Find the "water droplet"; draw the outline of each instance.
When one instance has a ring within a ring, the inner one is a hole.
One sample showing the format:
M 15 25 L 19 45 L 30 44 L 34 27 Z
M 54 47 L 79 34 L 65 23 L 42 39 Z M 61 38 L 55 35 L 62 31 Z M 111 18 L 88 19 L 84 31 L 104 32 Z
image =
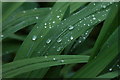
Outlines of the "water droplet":
M 88 26 L 90 26 L 89 23 Z
M 74 28 L 75 27 L 70 25 L 69 28 L 69 30 L 73 30 Z
M 94 16 L 93 20 L 97 19 L 95 18 Z
M 57 18 L 60 18 L 60 16 L 57 16 Z
M 79 43 L 81 43 L 81 40 L 79 40 Z
M 41 38 L 43 37 L 42 35 Z
M 55 23 L 55 21 L 52 22 Z
M 51 41 L 51 39 L 48 39 L 46 42 L 48 45 Z
M 39 17 L 36 17 L 37 20 Z
M 37 8 L 34 8 L 34 10 L 37 10 Z
M 112 71 L 112 68 L 110 68 L 109 71 Z
M 86 37 L 83 37 L 83 39 L 86 39 Z
M 84 25 L 86 25 L 85 23 Z
M 44 57 L 47 58 L 47 56 Z
M 32 39 L 34 42 L 37 38 L 38 37 L 34 35 L 32 38 Z
M 60 47 L 56 50 L 59 51 L 61 50 L 61 47 Z
M 47 26 L 44 26 L 44 28 L 47 28 Z
M 63 40 L 60 38 L 56 41 L 59 43 Z
M 63 63 L 65 61 L 63 60 L 59 61 Z
M 57 58 L 53 58 L 54 62 L 56 59 Z
M 106 8 L 105 4 L 103 7 L 104 8 Z
M 73 36 L 71 36 L 70 39 L 73 40 Z
M 3 36 L 5 35 L 1 35 L 1 38 L 5 37 Z
M 23 13 L 26 13 L 26 11 L 23 11 Z
M 95 4 L 96 3 L 92 4 L 95 5 Z
M 46 25 L 47 25 L 47 23 L 43 24 Z

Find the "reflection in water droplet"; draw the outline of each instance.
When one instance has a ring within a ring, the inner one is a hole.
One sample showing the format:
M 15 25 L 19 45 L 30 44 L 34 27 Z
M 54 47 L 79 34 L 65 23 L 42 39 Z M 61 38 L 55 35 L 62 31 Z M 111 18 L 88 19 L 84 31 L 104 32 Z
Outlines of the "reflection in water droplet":
M 55 21 L 52 22 L 55 23 Z
M 112 68 L 110 68 L 109 71 L 112 71 Z

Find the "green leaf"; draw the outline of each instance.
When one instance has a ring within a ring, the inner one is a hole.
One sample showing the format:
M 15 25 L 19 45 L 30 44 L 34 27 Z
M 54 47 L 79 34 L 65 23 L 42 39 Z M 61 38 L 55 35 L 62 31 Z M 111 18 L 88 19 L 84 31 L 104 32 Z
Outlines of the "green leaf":
M 27 72 L 39 69 L 48 67 L 53 66 L 61 65 L 65 64 L 78 63 L 84 63 L 88 61 L 89 57 L 90 56 L 80 55 L 56 55 L 52 56 L 38 57 L 33 58 L 20 60 L 9 63 L 3 65 L 3 77 L 6 78 L 11 78 L 17 75 Z
M 118 40 L 118 27 L 114 32 L 105 43 L 99 53 L 96 57 L 96 58 L 92 60 L 88 63 L 76 73 L 73 77 L 74 78 L 94 78 L 99 74 L 100 74 L 101 71 L 104 70 L 105 67 L 117 56 L 118 56 L 118 54 L 120 51 L 118 48 L 118 42 L 120 42 L 120 40 Z M 109 46 L 108 48 L 108 43 L 110 43 Z M 120 27 L 119 28 L 120 30 Z
M 120 71 L 116 71 L 112 72 L 106 73 L 97 77 L 98 78 L 114 78 L 120 75 L 119 72 Z
M 2 5 L 3 3 L 3 21 L 7 18 L 8 18 L 9 15 L 19 7 L 25 2 L 12 2 L 10 5 L 9 2 L 5 3 L 3 1 Z
M 91 61 L 94 57 L 95 59 L 95 57 L 98 53 L 100 49 L 105 42 L 115 29 L 117 28 L 118 24 L 118 18 L 117 20 L 118 14 L 118 10 L 119 8 L 115 6 L 119 4 L 117 3 L 115 4 L 113 4 L 109 13 L 106 20 L 105 21 L 103 26 L 100 32 L 99 37 L 98 37 L 93 49 L 92 55 L 91 55 L 90 59 Z M 110 16 L 111 16 L 111 17 L 110 18 Z M 113 25 L 113 23 L 114 23 L 114 24 Z M 113 26 L 114 26 L 114 27 L 113 28 Z

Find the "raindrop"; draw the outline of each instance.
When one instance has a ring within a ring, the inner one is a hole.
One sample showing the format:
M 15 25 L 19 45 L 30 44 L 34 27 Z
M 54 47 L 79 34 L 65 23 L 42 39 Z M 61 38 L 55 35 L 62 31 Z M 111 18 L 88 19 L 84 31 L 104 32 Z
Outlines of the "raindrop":
M 73 40 L 73 36 L 71 36 L 70 39 Z
M 86 25 L 85 23 L 84 25 Z
M 37 20 L 39 17 L 36 17 Z
M 47 26 L 44 27 L 47 28 Z
M 92 4 L 95 5 L 95 4 L 96 3 Z
M 54 62 L 56 59 L 57 58 L 53 58 Z
M 48 45 L 51 41 L 51 39 L 48 39 L 46 42 Z
M 38 37 L 34 35 L 32 38 L 32 39 L 34 42 L 37 38 Z
M 89 23 L 88 26 L 90 26 Z
M 64 61 L 65 60 L 61 60 L 62 64 Z
M 1 35 L 1 38 L 5 37 L 3 36 L 5 35 Z
M 60 38 L 56 41 L 59 43 L 63 40 Z
M 74 28 L 75 27 L 70 25 L 69 28 L 69 30 L 73 30 Z

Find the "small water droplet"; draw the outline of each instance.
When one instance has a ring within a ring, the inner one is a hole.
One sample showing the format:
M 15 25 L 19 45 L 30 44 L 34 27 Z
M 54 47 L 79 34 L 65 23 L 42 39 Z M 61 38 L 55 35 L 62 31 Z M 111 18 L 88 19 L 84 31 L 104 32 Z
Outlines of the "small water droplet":
M 70 25 L 69 28 L 69 30 L 73 30 L 74 28 L 75 27 Z
M 57 18 L 60 18 L 60 16 L 57 16 Z
M 46 54 L 45 57 L 46 58 L 47 58 Z
M 112 71 L 112 68 L 110 68 L 109 71 Z
M 85 23 L 84 25 L 86 25 Z
M 60 38 L 56 41 L 59 43 L 63 40 Z
M 65 60 L 61 60 L 62 64 L 64 61 Z
M 46 42 L 48 45 L 51 41 L 51 39 L 48 39 Z
M 41 38 L 43 37 L 42 35 Z
M 92 4 L 95 5 L 95 4 L 96 3 Z
M 86 39 L 86 37 L 83 37 L 83 39 Z
M 37 10 L 37 8 L 34 8 L 34 10 Z
M 95 18 L 94 16 L 93 20 L 97 19 Z
M 5 37 L 3 36 L 5 35 L 1 35 L 1 38 Z
M 34 42 L 37 38 L 38 37 L 34 35 L 32 38 L 32 39 Z
M 70 39 L 73 40 L 73 36 L 71 36 Z
M 54 62 L 56 59 L 57 58 L 53 58 Z
M 81 40 L 79 40 L 79 43 L 81 43 Z
M 60 47 L 56 50 L 59 51 L 61 50 L 61 47 Z
M 52 22 L 55 23 L 55 21 Z
M 103 7 L 104 8 L 106 8 L 105 4 Z
M 47 26 L 44 26 L 44 28 L 47 28 Z
M 39 17 L 36 17 L 37 20 Z
M 46 25 L 47 25 L 47 23 L 43 24 Z
M 26 11 L 23 11 L 23 13 L 26 13 Z

